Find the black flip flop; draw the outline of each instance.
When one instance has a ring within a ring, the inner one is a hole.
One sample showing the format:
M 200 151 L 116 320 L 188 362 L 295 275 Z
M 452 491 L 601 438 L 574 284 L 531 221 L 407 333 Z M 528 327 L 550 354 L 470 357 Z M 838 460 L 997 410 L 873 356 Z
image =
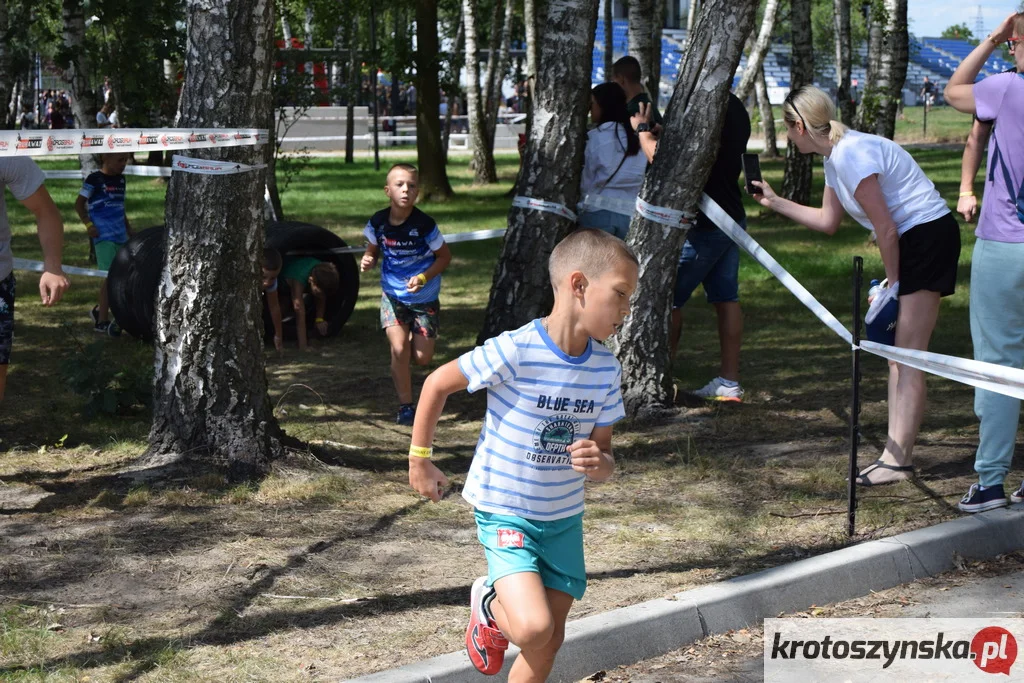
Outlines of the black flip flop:
M 854 480 L 857 485 L 866 487 L 887 485 L 896 483 L 903 480 L 895 480 L 877 483 L 872 482 L 867 476 L 864 471 L 872 467 L 885 469 L 900 472 L 908 472 L 913 474 L 914 469 L 912 465 L 900 466 L 896 466 L 888 464 L 879 459 L 870 464 L 862 470 Z

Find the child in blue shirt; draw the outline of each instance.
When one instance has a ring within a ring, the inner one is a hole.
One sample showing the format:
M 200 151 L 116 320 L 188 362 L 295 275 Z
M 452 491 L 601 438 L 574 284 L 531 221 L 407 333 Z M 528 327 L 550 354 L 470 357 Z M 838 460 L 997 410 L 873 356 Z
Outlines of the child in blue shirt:
M 637 258 L 619 238 L 599 230 L 578 230 L 557 245 L 548 260 L 555 301 L 551 315 L 494 338 L 435 371 L 425 381 L 414 425 L 409 456 L 410 483 L 417 492 L 437 502 L 448 481 L 430 459 L 436 426 L 448 395 L 457 391 L 487 389 L 487 414 L 462 496 L 475 507 L 475 519 L 488 564 L 488 576 L 478 578 L 471 590 L 471 615 L 466 634 L 467 651 L 476 668 L 487 675 L 500 672 L 509 640 L 522 649 L 507 678 L 511 682 L 546 680 L 563 639 L 567 615 L 574 600 L 581 599 L 586 587 L 582 527 L 584 480 L 603 481 L 613 473 L 612 425 L 624 416 L 619 362 L 599 341 L 609 337 L 628 315 L 638 276 Z
M 432 359 L 439 327 L 441 274 L 451 262 L 451 253 L 434 220 L 414 206 L 419 190 L 417 168 L 408 164 L 396 164 L 388 171 L 385 189 L 391 206 L 374 214 L 367 223 L 364 233 L 368 243 L 361 261 L 361 271 L 369 271 L 381 258 L 381 327 L 385 330 L 391 349 L 391 373 L 399 399 L 398 424 L 412 425 L 415 413 L 412 396 L 411 359 L 418 365 L 427 365 Z
M 101 155 L 101 170 L 92 173 L 86 178 L 75 204 L 76 211 L 83 222 L 95 248 L 97 268 L 105 271 L 109 269 L 118 250 L 133 233 L 125 211 L 126 180 L 123 172 L 131 157 L 130 153 L 113 153 Z M 109 301 L 106 277 L 100 284 L 99 303 L 89 312 L 96 332 L 113 336 L 119 335 L 120 331 L 116 324 L 112 324 L 109 318 Z

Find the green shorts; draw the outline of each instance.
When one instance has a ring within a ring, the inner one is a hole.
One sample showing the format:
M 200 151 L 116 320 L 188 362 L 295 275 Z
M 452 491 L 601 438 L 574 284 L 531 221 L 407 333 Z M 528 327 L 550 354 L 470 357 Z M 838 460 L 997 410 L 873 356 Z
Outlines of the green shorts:
M 582 513 L 570 517 L 549 521 L 534 520 L 475 510 L 478 538 L 484 547 L 488 565 L 488 584 L 492 585 L 497 580 L 516 573 L 529 572 L 540 574 L 544 586 L 567 594 L 578 600 L 583 597 L 587 582 L 584 559 Z
M 125 243 L 118 243 L 111 241 L 98 241 L 94 243 L 95 249 L 97 268 L 100 270 L 109 270 L 118 250 Z

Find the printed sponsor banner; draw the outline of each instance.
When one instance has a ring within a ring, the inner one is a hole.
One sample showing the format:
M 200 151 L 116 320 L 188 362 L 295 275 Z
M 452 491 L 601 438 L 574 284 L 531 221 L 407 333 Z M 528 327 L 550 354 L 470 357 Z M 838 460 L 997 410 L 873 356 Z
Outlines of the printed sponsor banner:
M 956 681 L 961 682 L 1019 680 L 1018 647 L 1024 643 L 1024 619 L 948 619 L 926 618 L 876 619 L 868 618 L 838 619 L 770 619 L 764 621 L 764 683 L 782 683 L 822 681 Z
M 171 170 L 181 172 L 208 175 L 224 175 L 242 173 L 265 168 L 266 164 L 249 165 L 240 163 L 215 160 L 198 159 L 177 155 L 173 155 Z
M 636 203 L 636 211 L 643 217 L 648 220 L 671 227 L 685 230 L 689 229 L 689 224 L 695 217 L 695 215 L 669 208 L 656 206 L 649 203 L 637 196 Z
M 268 131 L 256 129 L 72 129 L 57 132 L 37 131 L 0 131 L 0 156 L 34 156 L 63 155 L 83 153 L 136 152 L 147 152 L 153 150 L 179 150 L 265 144 L 269 138 Z
M 519 208 L 531 209 L 553 213 L 573 221 L 577 218 L 575 213 L 562 204 L 539 199 L 522 196 L 516 196 L 513 200 L 512 205 Z

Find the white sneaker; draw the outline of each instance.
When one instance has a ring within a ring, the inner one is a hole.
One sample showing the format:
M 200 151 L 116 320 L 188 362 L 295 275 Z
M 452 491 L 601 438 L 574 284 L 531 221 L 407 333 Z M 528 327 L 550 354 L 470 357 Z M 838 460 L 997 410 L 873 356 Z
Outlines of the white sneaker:
M 1010 494 L 1010 502 L 1014 504 L 1018 504 L 1024 502 L 1024 484 L 1023 482 L 1017 490 Z
M 742 389 L 739 385 L 729 387 L 724 385 L 720 377 L 716 377 L 703 387 L 693 392 L 694 395 L 707 400 L 718 401 L 741 402 L 744 393 Z

